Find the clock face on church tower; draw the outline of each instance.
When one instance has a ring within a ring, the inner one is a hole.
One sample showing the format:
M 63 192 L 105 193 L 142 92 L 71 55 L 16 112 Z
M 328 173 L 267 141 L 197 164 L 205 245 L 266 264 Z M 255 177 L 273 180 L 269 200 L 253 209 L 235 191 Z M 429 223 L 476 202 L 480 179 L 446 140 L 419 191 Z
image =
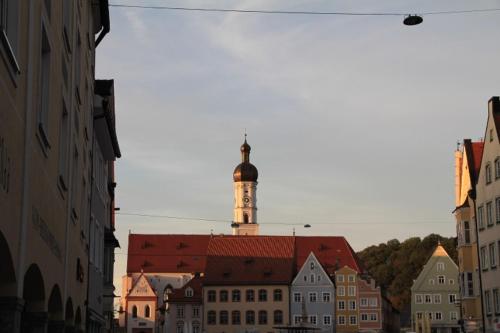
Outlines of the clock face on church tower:
M 250 200 L 250 198 L 248 197 L 243 197 L 243 202 L 245 206 L 249 204 Z

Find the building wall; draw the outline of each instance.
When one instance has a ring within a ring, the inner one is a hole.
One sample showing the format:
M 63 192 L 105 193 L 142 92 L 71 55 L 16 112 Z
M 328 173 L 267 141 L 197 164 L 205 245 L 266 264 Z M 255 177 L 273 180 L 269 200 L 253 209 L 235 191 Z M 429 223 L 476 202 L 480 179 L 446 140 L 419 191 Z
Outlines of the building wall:
M 358 332 L 359 313 L 358 308 L 359 302 L 358 291 L 357 272 L 346 266 L 341 268 L 335 272 L 336 282 L 336 310 L 337 314 L 336 327 L 336 332 Z M 354 287 L 355 290 L 354 294 L 349 295 L 349 287 Z M 354 304 L 353 308 L 349 308 L 349 304 Z M 342 302 L 344 304 L 344 308 L 340 307 Z M 350 321 L 354 318 L 354 322 Z M 343 317 L 344 323 L 342 320 Z
M 149 329 L 151 333 L 156 332 L 156 300 L 151 298 L 143 297 L 138 298 L 130 298 L 128 302 L 126 311 L 127 315 L 127 333 L 134 333 L 144 329 L 146 333 Z M 149 306 L 150 312 L 150 316 L 148 317 L 145 316 L 145 310 L 146 306 Z M 133 317 L 133 309 L 135 305 L 137 308 L 137 317 Z
M 7 17 L 9 21 L 8 42 L 0 41 L 0 175 L 0 257 L 11 266 L 5 270 L 12 276 L 0 282 L 0 315 L 6 331 L 17 332 L 21 325 L 27 329 L 41 328 L 56 331 L 65 326 L 84 330 L 87 289 L 88 238 L 84 232 L 87 228 L 85 215 L 87 211 L 86 198 L 90 192 L 88 174 L 91 167 L 88 156 L 91 145 L 91 116 L 94 74 L 95 34 L 94 27 L 100 21 L 93 15 L 91 2 L 47 1 L 21 1 L 10 0 L 1 2 L 9 5 L 1 10 L 8 10 Z M 23 302 L 26 306 L 21 319 L 21 311 Z M 101 2 L 95 2 L 97 10 Z
M 257 332 L 262 333 L 273 332 L 272 326 L 274 325 L 273 320 L 274 310 L 281 310 L 283 314 L 283 321 L 285 324 L 289 322 L 289 287 L 286 285 L 260 285 L 250 286 L 247 285 L 243 286 L 203 286 L 204 311 L 203 320 L 204 324 L 204 328 L 207 333 L 218 333 Z M 233 325 L 231 321 L 231 311 L 240 311 L 241 317 L 241 325 Z M 255 325 L 246 324 L 245 319 L 246 311 L 255 311 Z M 229 321 L 228 325 L 221 325 L 219 319 L 220 311 L 228 311 Z M 258 324 L 258 315 L 259 311 L 267 311 L 267 324 L 263 325 Z M 209 311 L 216 311 L 216 325 L 210 325 L 206 322 Z M 282 289 L 282 301 L 277 302 L 273 301 L 273 291 L 276 289 Z M 233 290 L 240 290 L 241 294 L 241 298 L 240 302 L 232 302 L 231 296 Z M 267 290 L 267 301 L 263 302 L 258 300 L 258 293 L 260 289 Z M 251 302 L 246 301 L 246 290 L 254 290 L 255 294 L 255 301 Z M 228 291 L 228 302 L 220 302 L 220 290 Z M 209 291 L 216 291 L 216 302 L 210 302 L 208 296 Z
M 476 186 L 477 192 L 477 200 L 476 198 L 479 239 L 481 272 L 483 284 L 483 299 L 486 318 L 486 328 L 487 332 L 493 331 L 493 324 L 500 319 L 500 271 L 498 268 L 500 265 L 500 202 L 497 201 L 500 196 L 500 177 L 497 177 L 495 163 L 500 156 L 500 145 L 498 141 L 498 135 L 495 124 L 494 114 L 498 115 L 500 112 L 500 102 L 497 96 L 488 102 L 488 120 L 485 135 L 485 143 L 478 181 Z M 487 211 L 488 203 L 491 203 L 491 222 L 488 222 L 488 215 Z M 487 168 L 491 169 L 491 181 L 487 181 Z M 497 300 L 497 309 L 495 309 L 495 297 Z
M 377 331 L 382 329 L 382 300 L 380 287 L 375 285 L 375 280 L 368 277 L 358 279 L 359 305 L 359 330 L 370 332 Z
M 163 332 L 166 333 L 172 332 L 181 333 L 201 333 L 203 330 L 203 308 L 201 303 L 191 304 L 193 303 L 171 303 L 167 312 Z M 182 307 L 182 311 L 178 310 Z M 197 309 L 194 313 L 193 309 Z

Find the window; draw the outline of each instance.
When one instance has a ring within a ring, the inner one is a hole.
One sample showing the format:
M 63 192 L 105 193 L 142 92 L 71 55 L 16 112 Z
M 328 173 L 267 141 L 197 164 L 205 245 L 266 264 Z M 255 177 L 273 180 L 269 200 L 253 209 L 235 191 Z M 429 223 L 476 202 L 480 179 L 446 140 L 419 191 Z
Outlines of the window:
M 246 301 L 249 302 L 254 302 L 255 298 L 254 294 L 254 290 L 248 289 L 250 290 L 246 290 Z
M 415 297 L 415 303 L 417 304 L 421 304 L 423 303 L 423 299 L 422 294 L 416 294 Z
M 231 321 L 233 325 L 240 325 L 241 323 L 241 315 L 240 311 L 234 310 L 236 311 L 232 311 L 232 317 L 231 315 L 232 320 L 233 321 Z
M 356 287 L 354 286 L 348 286 L 348 296 L 356 296 Z
M 263 310 L 260 310 L 258 314 L 258 321 L 259 325 L 267 325 L 267 311 Z
M 283 312 L 280 310 L 275 310 L 274 312 L 273 321 L 274 319 L 274 324 L 283 324 Z
M 282 300 L 282 290 L 280 289 L 275 289 L 273 292 L 273 300 L 277 302 L 281 302 Z
M 417 312 L 416 315 L 417 315 L 417 319 L 422 319 L 423 317 L 423 313 L 421 312 Z
M 199 333 L 201 332 L 200 327 L 201 326 L 199 322 L 196 321 L 192 323 L 192 333 Z
M 431 304 L 432 302 L 431 295 L 429 294 L 425 294 L 425 303 L 427 304 Z
M 435 319 L 438 320 L 442 320 L 442 313 L 440 312 L 435 312 Z
M 309 323 L 313 325 L 317 325 L 317 316 L 315 315 L 310 315 L 309 318 Z
M 352 275 L 352 274 L 348 276 L 348 281 L 351 282 L 355 282 L 355 275 Z
M 486 246 L 484 246 L 480 248 L 480 263 L 482 270 L 487 270 L 488 268 L 487 253 Z
M 492 203 L 491 201 L 486 203 L 486 210 L 487 226 L 489 227 L 493 225 L 493 214 L 492 207 Z
M 491 268 L 495 268 L 497 264 L 496 259 L 497 259 L 496 250 L 496 245 L 495 243 L 491 243 L 490 245 L 489 243 L 489 252 L 490 266 Z
M 240 302 L 241 296 L 240 290 L 233 290 L 232 293 L 232 302 Z
M 433 279 L 429 279 L 429 283 L 430 285 L 434 285 L 435 284 L 435 280 Z
M 165 288 L 163 294 L 163 299 L 165 303 L 169 298 L 169 296 L 173 291 L 173 289 L 171 285 L 169 283 Z
M 493 299 L 494 309 L 496 314 L 499 314 L 500 312 L 500 299 L 499 290 L 497 289 L 493 289 L 492 293 Z
M 464 238 L 465 244 L 470 244 L 471 241 L 470 236 L 470 225 L 468 221 L 464 221 Z M 499 209 L 498 207 L 497 209 Z M 500 202 L 499 203 L 500 205 Z
M 339 286 L 338 289 L 338 296 L 345 296 L 345 287 L 343 286 Z
M 133 318 L 137 318 L 137 306 L 134 305 L 132 308 L 132 316 Z
M 321 275 L 317 275 L 317 282 L 320 282 L 321 280 Z
M 337 275 L 337 282 L 344 282 L 344 275 Z
M 367 307 L 368 305 L 368 299 L 366 298 L 360 298 L 360 307 Z
M 294 302 L 297 302 L 295 303 L 301 302 L 301 293 L 299 292 L 294 292 L 293 297 L 294 295 Z
M 433 299 L 434 304 L 441 304 L 441 294 L 434 294 L 433 297 L 434 295 L 434 301 Z
M 207 293 L 207 301 L 210 302 L 216 302 L 216 291 L 214 290 L 209 290 Z
M 40 90 L 38 112 L 37 118 L 38 122 L 38 132 L 44 149 L 51 147 L 48 139 L 48 126 L 50 106 L 50 88 L 51 86 L 50 81 L 51 49 L 47 32 L 44 25 L 42 28 L 41 53 L 41 63 L 39 77 Z
M 313 303 L 317 301 L 317 293 L 315 292 L 310 292 L 309 295 L 309 302 Z
M 251 310 L 247 311 L 246 312 L 246 324 L 250 325 L 254 325 L 255 323 L 255 312 Z
M 341 325 L 345 325 L 345 316 L 341 315 L 339 316 L 338 317 L 338 324 Z
M 456 294 L 449 294 L 449 304 L 455 304 L 456 300 Z
M 486 184 L 487 184 L 491 183 L 492 179 L 491 170 L 491 164 L 489 162 L 486 164 L 485 171 L 485 178 Z
M 187 288 L 185 291 L 185 296 L 188 297 L 193 297 L 194 292 L 192 288 Z
M 69 134 L 69 116 L 66 104 L 64 100 L 62 102 L 62 109 L 60 125 L 59 134 L 59 159 L 58 163 L 59 171 L 59 182 L 65 192 L 68 188 L 68 166 L 69 162 L 68 158 L 69 156 L 68 152 Z
M 207 312 L 207 324 L 210 325 L 215 325 L 216 323 L 216 312 L 212 310 Z
M 315 275 L 314 274 L 310 274 L 310 283 L 315 283 Z
M 329 292 L 323 292 L 322 295 L 323 302 L 328 303 L 331 301 L 331 293 Z
M 477 218 L 478 226 L 479 230 L 481 230 L 485 228 L 484 221 L 484 211 L 483 213 L 484 208 L 483 206 L 479 206 L 477 209 Z
M 378 305 L 378 299 L 376 298 L 371 298 L 370 297 L 369 302 L 370 307 L 377 307 Z
M 357 316 L 350 316 L 349 319 L 349 324 L 352 325 L 357 325 Z
M 145 307 L 144 314 L 145 318 L 149 318 L 150 316 L 150 309 L 149 305 L 146 305 Z
M 304 282 L 307 282 L 307 275 L 304 275 L 303 278 L 304 278 Z
M 368 314 L 364 313 L 362 313 L 360 319 L 362 321 L 368 321 Z
M 18 23 L 18 6 L 19 0 L 0 0 L 0 34 L 7 38 L 1 40 L 0 45 L 0 51 L 5 52 L 9 60 L 11 66 L 10 70 L 15 72 L 17 75 L 19 72 L 19 66 L 16 59 L 17 51 Z
M 432 320 L 433 317 L 432 312 L 428 312 L 427 314 L 429 319 Z
M 445 266 L 443 262 L 438 262 L 436 268 L 437 266 L 437 271 L 443 271 L 445 270 Z
M 371 313 L 370 316 L 370 321 L 377 321 L 377 314 L 375 313 Z
M 496 208 L 495 206 L 496 212 L 496 223 L 500 223 L 500 197 L 497 197 L 495 201 L 495 202 Z
M 314 270 L 315 266 L 313 261 L 311 261 L 310 264 L 310 270 Z
M 259 302 L 263 302 L 267 301 L 267 291 L 264 289 L 260 289 L 259 292 Z
M 454 279 L 449 279 L 448 282 L 450 285 L 454 285 Z
M 184 306 L 180 306 L 182 305 L 178 306 L 177 305 L 176 312 L 176 317 L 179 318 L 184 318 Z
M 228 302 L 228 291 L 226 290 L 221 290 L 219 294 L 220 303 L 221 302 Z
M 457 320 L 458 318 L 457 312 L 453 311 L 451 311 L 450 314 L 450 320 L 453 321 Z
M 496 179 L 500 178 L 500 157 L 497 157 L 495 160 L 494 165 L 495 163 L 495 179 Z
M 227 325 L 228 323 L 228 311 L 220 311 L 219 316 L 219 324 L 222 325 Z
M 485 291 L 484 294 L 485 309 L 487 314 L 491 314 L 492 310 L 492 305 L 490 291 Z
M 294 323 L 295 325 L 300 324 L 301 320 L 301 316 L 297 315 L 294 315 Z
M 197 306 L 193 306 L 192 311 L 192 317 L 195 318 L 199 318 L 200 314 L 200 308 Z
M 338 310 L 345 310 L 345 301 L 343 300 L 339 300 L 338 303 Z
M 323 315 L 323 325 L 327 325 L 328 326 L 332 324 L 332 320 L 330 319 L 332 319 L 331 315 Z
M 443 285 L 441 284 L 445 284 L 445 277 L 441 275 L 439 276 L 438 277 L 438 284 Z
M 354 300 L 349 300 L 348 302 L 349 306 L 349 310 L 356 310 L 356 301 Z
M 184 322 L 180 321 L 176 323 L 176 333 L 184 333 Z

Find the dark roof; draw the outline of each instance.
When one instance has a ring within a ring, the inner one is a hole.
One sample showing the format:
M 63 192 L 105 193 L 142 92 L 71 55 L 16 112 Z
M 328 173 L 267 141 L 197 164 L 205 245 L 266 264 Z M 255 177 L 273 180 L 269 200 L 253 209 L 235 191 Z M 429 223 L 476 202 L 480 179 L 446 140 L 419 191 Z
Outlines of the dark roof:
M 484 146 L 484 142 L 473 142 L 469 139 L 464 139 L 464 150 L 466 154 L 467 158 L 467 162 L 469 170 L 469 174 L 472 186 L 475 187 L 478 178 Z
M 252 164 L 249 162 L 242 162 L 235 168 L 233 174 L 233 178 L 234 182 L 247 181 L 253 181 L 253 182 L 257 181 L 258 177 L 258 171 L 256 167 Z
M 203 278 L 198 276 L 193 278 L 186 284 L 182 288 L 174 289 L 168 300 L 169 303 L 202 303 L 202 292 Z M 193 291 L 193 297 L 187 297 L 185 293 L 187 288 L 191 288 Z

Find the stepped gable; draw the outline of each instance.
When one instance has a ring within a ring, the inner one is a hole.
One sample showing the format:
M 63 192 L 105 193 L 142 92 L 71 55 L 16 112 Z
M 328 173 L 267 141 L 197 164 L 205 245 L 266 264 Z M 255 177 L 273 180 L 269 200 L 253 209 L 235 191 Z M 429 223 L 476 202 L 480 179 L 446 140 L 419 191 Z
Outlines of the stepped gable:
M 204 272 L 206 264 L 206 255 L 209 242 L 211 235 L 171 235 L 137 234 L 130 234 L 129 238 L 127 268 L 127 273 L 140 272 L 141 270 L 147 273 L 169 272 L 190 273 Z
M 296 236 L 295 239 L 296 257 L 295 268 L 298 272 L 310 253 L 312 251 L 328 274 L 331 275 L 338 269 L 347 266 L 362 274 L 365 270 L 362 265 L 356 254 L 344 237 L 338 236 L 320 236 L 316 237 Z
M 292 237 L 272 236 L 222 236 L 212 238 L 209 247 L 204 285 L 266 285 L 289 284 L 293 278 L 294 258 L 294 241 Z
M 204 278 L 198 276 L 193 278 L 185 285 L 181 288 L 172 290 L 174 291 L 169 297 L 168 302 L 173 303 L 181 303 L 185 304 L 189 303 L 193 303 L 197 304 L 202 302 L 202 287 Z M 190 297 L 186 296 L 186 289 L 191 288 L 193 291 L 193 296 Z

